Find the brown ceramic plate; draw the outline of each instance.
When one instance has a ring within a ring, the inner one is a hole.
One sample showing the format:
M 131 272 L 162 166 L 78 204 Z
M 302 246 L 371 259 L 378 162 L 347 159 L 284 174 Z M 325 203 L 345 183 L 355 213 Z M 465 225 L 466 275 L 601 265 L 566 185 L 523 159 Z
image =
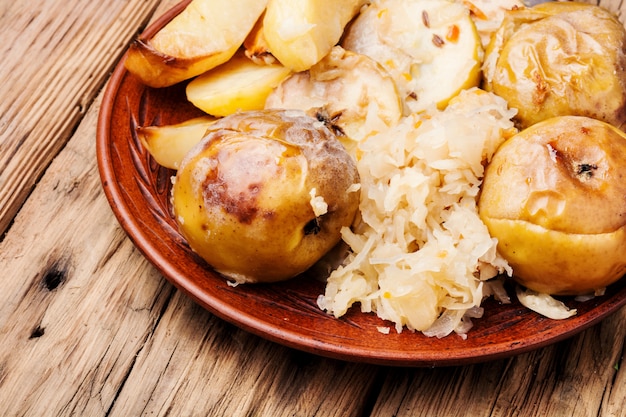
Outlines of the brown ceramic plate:
M 207 310 L 247 331 L 287 346 L 320 355 L 345 360 L 378 364 L 410 366 L 433 366 L 465 364 L 506 357 L 535 349 L 567 338 L 594 324 L 626 304 L 626 279 L 607 289 L 606 295 L 586 302 L 566 301 L 569 306 L 578 309 L 577 316 L 561 321 L 550 320 L 528 310 L 515 301 L 511 304 L 502 305 L 487 299 L 484 318 L 476 319 L 466 341 L 454 334 L 441 339 L 427 337 L 407 331 L 385 335 L 376 330 L 378 326 L 388 325 L 372 314 L 362 314 L 357 308 L 338 320 L 326 314 L 315 305 L 318 295 L 324 293 L 324 282 L 310 273 L 284 283 L 268 285 L 243 285 L 233 288 L 190 250 L 179 233 L 171 215 L 168 197 L 172 172 L 157 165 L 142 147 L 134 133 L 134 126 L 175 123 L 201 114 L 185 101 L 184 85 L 159 90 L 144 87 L 124 69 L 123 58 L 115 70 L 106 90 L 100 113 L 97 135 L 97 155 L 103 187 L 110 204 L 121 225 L 139 249 L 173 284 Z M 182 2 L 145 30 L 146 37 L 153 34 L 185 6 Z

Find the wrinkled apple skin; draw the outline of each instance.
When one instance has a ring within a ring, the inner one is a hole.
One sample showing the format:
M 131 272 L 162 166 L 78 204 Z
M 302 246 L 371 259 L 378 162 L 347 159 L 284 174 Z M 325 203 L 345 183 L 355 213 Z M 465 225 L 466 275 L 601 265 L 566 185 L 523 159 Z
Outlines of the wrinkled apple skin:
M 618 129 L 604 122 L 580 116 L 563 116 L 546 120 L 522 131 L 502 144 L 487 167 L 479 201 L 479 213 L 493 237 L 498 238 L 498 249 L 513 268 L 514 278 L 529 289 L 555 295 L 578 295 L 596 292 L 626 275 L 626 135 Z
M 340 228 L 351 225 L 358 209 L 359 191 L 348 191 L 359 179 L 355 163 L 329 129 L 315 119 L 301 112 L 280 110 L 265 110 L 239 113 L 222 119 L 211 127 L 207 135 L 186 157 L 177 173 L 172 192 L 174 213 L 180 230 L 192 249 L 208 262 L 214 269 L 237 282 L 273 282 L 291 278 L 305 271 L 340 241 Z M 316 196 L 322 197 L 328 208 L 325 214 L 315 213 L 311 201 L 313 188 Z
M 516 120 L 521 129 L 545 119 L 563 115 L 575 115 L 592 117 L 620 127 L 626 120 L 626 29 L 614 15 L 599 6 L 574 2 L 549 2 L 527 9 L 523 8 L 509 11 L 486 49 L 483 73 L 485 82 L 484 87 L 506 99 L 511 107 L 518 109 Z

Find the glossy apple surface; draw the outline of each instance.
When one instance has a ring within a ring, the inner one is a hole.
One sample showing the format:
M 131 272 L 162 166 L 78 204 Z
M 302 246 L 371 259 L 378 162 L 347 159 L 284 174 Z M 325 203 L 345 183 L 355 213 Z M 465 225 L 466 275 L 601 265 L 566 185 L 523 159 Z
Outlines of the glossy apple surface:
M 546 120 L 522 131 L 505 142 L 497 151 L 486 170 L 479 203 L 479 213 L 493 237 L 498 238 L 498 249 L 511 265 L 515 279 L 528 288 L 538 292 L 556 295 L 576 295 L 596 292 L 619 279 L 626 273 L 626 135 L 618 129 L 604 122 L 580 116 L 563 116 Z
M 273 282 L 291 278 L 305 271 L 339 242 L 341 228 L 350 226 L 358 209 L 359 199 L 359 178 L 355 163 L 331 131 L 322 123 L 300 111 L 266 110 L 240 113 L 226 117 L 212 125 L 203 141 L 191 150 L 178 170 L 172 192 L 174 211 L 179 228 L 193 250 L 208 262 L 214 269 L 237 282 Z

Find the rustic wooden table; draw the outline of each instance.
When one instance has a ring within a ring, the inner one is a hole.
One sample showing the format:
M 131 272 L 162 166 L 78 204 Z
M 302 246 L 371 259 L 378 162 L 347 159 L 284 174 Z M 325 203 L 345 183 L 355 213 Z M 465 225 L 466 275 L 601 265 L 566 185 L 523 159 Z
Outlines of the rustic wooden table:
M 346 416 L 626 416 L 626 366 L 622 366 L 626 333 L 626 308 L 572 338 L 539 350 L 506 359 L 474 365 L 430 369 L 375 366 L 328 359 L 286 348 L 245 332 L 212 315 L 175 289 L 134 247 L 114 217 L 102 191 L 95 155 L 96 124 L 103 90 L 113 68 L 130 42 L 150 21 L 174 5 L 177 0 L 36 0 L 22 1 L 0 0 L 0 28 L 3 63 L 0 67 L 0 355 L 0 416 Z M 626 9 L 621 0 L 599 2 L 616 13 Z

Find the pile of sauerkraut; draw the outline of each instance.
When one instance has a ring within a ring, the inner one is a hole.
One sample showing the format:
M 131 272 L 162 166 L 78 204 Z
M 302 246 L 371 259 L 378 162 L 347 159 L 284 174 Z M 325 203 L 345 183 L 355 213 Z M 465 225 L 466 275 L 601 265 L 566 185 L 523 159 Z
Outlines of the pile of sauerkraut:
M 405 328 L 422 332 L 428 336 L 443 337 L 454 332 L 464 337 L 472 325 L 471 319 L 482 316 L 481 302 L 489 295 L 506 303 L 508 298 L 497 275 L 512 274 L 507 262 L 496 253 L 496 243 L 478 216 L 477 199 L 485 165 L 501 143 L 516 131 L 511 120 L 515 113 L 502 98 L 475 88 L 460 93 L 443 112 L 435 109 L 405 117 L 397 126 L 370 136 L 361 142 L 356 150 L 361 181 L 360 217 L 353 229 L 343 228 L 342 237 L 350 249 L 348 257 L 342 266 L 333 271 L 327 281 L 325 293 L 318 298 L 318 306 L 337 317 L 344 315 L 353 305 L 360 305 L 361 312 L 374 312 L 382 319 L 392 322 L 399 333 Z M 388 332 L 390 327 L 380 326 L 380 332 Z

